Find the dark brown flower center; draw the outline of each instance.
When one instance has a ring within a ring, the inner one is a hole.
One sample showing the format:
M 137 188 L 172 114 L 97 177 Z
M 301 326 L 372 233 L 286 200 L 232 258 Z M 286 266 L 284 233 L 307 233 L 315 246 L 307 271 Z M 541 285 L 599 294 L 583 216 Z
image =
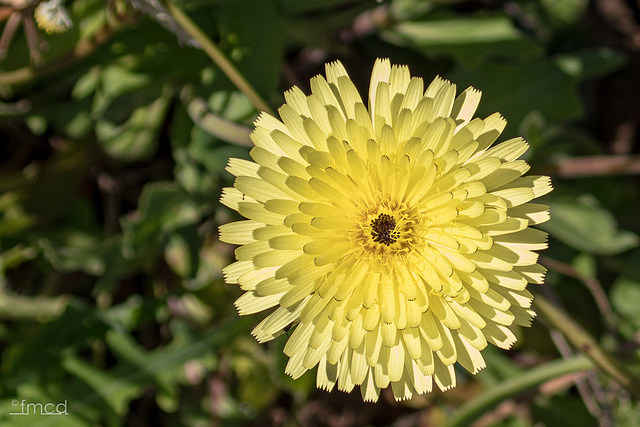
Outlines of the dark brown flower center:
M 395 242 L 397 239 L 393 232 L 396 226 L 394 218 L 387 214 L 381 214 L 371 222 L 373 241 L 378 243 L 382 243 L 388 246 Z

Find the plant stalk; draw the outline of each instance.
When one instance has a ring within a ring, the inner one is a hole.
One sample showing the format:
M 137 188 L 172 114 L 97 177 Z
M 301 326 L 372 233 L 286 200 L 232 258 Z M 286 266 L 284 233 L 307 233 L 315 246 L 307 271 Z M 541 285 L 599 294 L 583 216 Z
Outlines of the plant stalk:
M 177 23 L 198 43 L 205 52 L 213 61 L 227 76 L 236 87 L 246 96 L 258 110 L 274 115 L 273 111 L 238 70 L 226 57 L 222 52 L 211 40 L 190 18 L 182 9 L 170 1 L 166 1 L 166 6 L 168 10 Z
M 568 359 L 561 359 L 550 362 L 495 386 L 483 393 L 478 397 L 466 403 L 457 410 L 453 417 L 449 419 L 446 425 L 448 427 L 457 427 L 468 426 L 481 415 L 489 410 L 499 403 L 540 384 L 555 378 L 592 368 L 593 366 L 592 362 L 585 355 L 579 355 Z
M 540 313 L 551 326 L 561 332 L 574 347 L 588 357 L 598 368 L 617 382 L 635 397 L 640 399 L 640 379 L 630 371 L 619 361 L 614 357 L 607 353 L 587 331 L 580 326 L 577 322 L 541 295 L 536 295 L 533 305 L 536 311 Z

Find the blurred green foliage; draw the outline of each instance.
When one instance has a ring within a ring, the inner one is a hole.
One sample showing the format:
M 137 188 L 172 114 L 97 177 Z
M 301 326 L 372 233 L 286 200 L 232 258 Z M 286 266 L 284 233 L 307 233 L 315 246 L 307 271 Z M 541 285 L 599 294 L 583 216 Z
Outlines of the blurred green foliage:
M 283 337 L 261 346 L 249 335 L 258 318 L 239 319 L 232 304 L 240 291 L 223 283 L 220 270 L 232 258 L 233 248 L 217 241 L 217 226 L 235 217 L 217 202 L 222 187 L 232 183 L 224 168 L 229 157 L 248 158 L 247 135 L 258 111 L 170 17 L 163 3 L 149 0 L 71 0 L 58 7 L 67 8 L 74 26 L 62 34 L 37 31 L 38 43 L 29 45 L 33 8 L 16 9 L 7 1 L 1 7 L 5 17 L 12 13 L 24 24 L 13 37 L 0 67 L 0 402 L 1 426 L 245 425 L 335 425 L 340 415 L 350 425 L 383 425 L 413 421 L 439 426 L 460 406 L 495 385 L 560 356 L 541 321 L 528 330 L 518 330 L 518 349 L 507 354 L 491 347 L 485 351 L 488 368 L 474 378 L 461 375 L 459 388 L 397 404 L 384 397 L 375 407 L 361 403 L 359 393 L 329 395 L 315 389 L 313 372 L 294 382 L 284 375 Z M 274 110 L 283 103 L 283 91 L 295 84 L 308 91 L 308 78 L 323 71 L 324 61 L 342 59 L 359 88 L 364 91 L 375 57 L 387 56 L 427 79 L 439 73 L 457 83 L 460 91 L 470 84 L 482 90 L 481 117 L 499 111 L 510 121 L 502 139 L 522 134 L 533 145 L 528 159 L 535 170 L 552 174 L 556 191 L 544 201 L 552 208 L 552 220 L 542 228 L 551 233 L 547 294 L 556 299 L 610 350 L 638 372 L 640 281 L 637 214 L 640 208 L 638 181 L 627 175 L 573 179 L 560 175 L 558 165 L 580 156 L 612 154 L 590 123 L 604 111 L 593 92 L 601 80 L 626 66 L 627 52 L 606 46 L 592 31 L 594 13 L 586 0 L 459 1 L 443 0 L 176 0 Z M 481 425 L 501 426 L 585 426 L 610 421 L 619 426 L 639 425 L 639 404 L 608 379 L 594 374 L 591 395 L 579 394 L 567 380 L 506 403 Z M 68 402 L 67 417 L 13 416 L 21 402 Z

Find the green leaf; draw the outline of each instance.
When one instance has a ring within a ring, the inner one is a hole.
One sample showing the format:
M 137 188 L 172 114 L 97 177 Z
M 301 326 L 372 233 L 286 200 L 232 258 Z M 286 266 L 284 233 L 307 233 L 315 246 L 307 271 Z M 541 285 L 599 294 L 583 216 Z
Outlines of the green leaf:
M 579 81 L 595 78 L 604 75 L 622 67 L 627 59 L 623 54 L 612 49 L 603 47 L 601 48 L 586 50 L 559 55 L 555 60 L 559 67 L 566 73 L 574 77 Z
M 620 277 L 615 282 L 610 293 L 611 302 L 617 313 L 621 315 L 624 319 L 621 328 L 630 338 L 634 336 L 637 331 L 640 327 L 640 310 L 637 309 L 640 307 L 640 282 L 624 277 Z
M 177 370 L 182 370 L 187 362 L 200 358 L 231 342 L 241 332 L 246 331 L 246 323 L 237 318 L 232 321 L 217 325 L 200 335 L 177 333 L 174 329 L 174 341 L 161 349 L 150 352 L 142 352 L 128 336 L 110 333 L 109 344 L 122 359 L 114 368 L 100 372 L 73 357 L 66 357 L 63 367 L 78 376 L 90 386 L 92 391 L 79 398 L 76 403 L 80 405 L 95 405 L 105 401 L 115 411 L 119 413 L 131 399 L 141 392 L 144 387 L 162 384 L 161 388 L 170 386 L 166 376 L 173 376 Z M 162 395 L 166 400 L 166 393 Z
M 86 97 L 95 92 L 98 87 L 100 82 L 101 70 L 101 66 L 95 65 L 97 66 L 92 67 L 89 71 L 78 79 L 72 91 L 72 97 L 75 99 L 82 99 Z
M 112 100 L 124 94 L 141 88 L 147 85 L 151 81 L 151 76 L 147 74 L 141 74 L 128 69 L 140 60 L 135 56 L 131 55 L 129 56 L 120 58 L 120 63 L 107 67 L 100 72 L 100 84 L 99 86 L 102 96 L 108 100 Z M 98 107 L 95 109 L 100 112 L 101 108 Z
M 66 306 L 66 310 L 57 320 L 49 322 L 31 336 L 24 337 L 11 348 L 11 357 L 3 357 L 3 372 L 2 385 L 8 389 L 12 389 L 21 384 L 33 382 L 45 372 L 58 366 L 64 349 L 88 346 L 89 342 L 104 335 L 108 328 L 101 316 L 92 309 L 72 298 Z
M 176 181 L 189 193 L 195 195 L 201 195 L 205 197 L 209 197 L 216 192 L 219 184 L 218 181 L 217 176 L 211 173 L 203 166 L 193 160 L 189 160 L 177 165 L 174 173 L 176 177 Z
M 134 161 L 147 160 L 154 155 L 158 145 L 159 132 L 167 111 L 172 91 L 169 86 L 164 86 L 156 99 L 148 105 L 138 107 L 133 110 L 129 118 L 121 125 L 104 118 L 97 121 L 95 130 L 99 141 L 106 152 L 115 159 L 126 161 Z
M 174 182 L 154 182 L 146 184 L 140 197 L 138 210 L 127 218 L 121 220 L 123 231 L 123 244 L 125 256 L 131 256 L 141 249 L 151 246 L 156 246 L 159 238 L 179 228 L 193 224 L 200 219 L 203 207 L 199 205 L 181 188 Z
M 142 386 L 129 378 L 117 375 L 107 371 L 103 371 L 88 364 L 81 359 L 69 354 L 62 360 L 62 365 L 69 373 L 83 381 L 96 393 L 91 396 L 91 404 L 98 404 L 102 402 L 106 403 L 106 407 L 114 414 L 123 416 L 128 408 L 128 403 L 134 398 L 139 396 L 142 392 Z M 118 387 L 106 387 L 108 384 L 118 383 Z
M 202 241 L 199 237 L 195 226 L 188 226 L 177 230 L 169 235 L 167 244 L 165 247 L 165 259 L 174 272 L 180 276 L 186 278 L 193 278 L 198 270 L 199 262 L 199 250 L 202 245 Z
M 503 14 L 478 14 L 470 15 L 430 14 L 424 19 L 417 21 L 400 22 L 389 30 L 383 31 L 382 35 L 391 41 L 401 45 L 405 45 L 418 49 L 427 56 L 442 55 L 452 56 L 461 63 L 469 67 L 477 66 L 484 58 L 490 55 L 505 57 L 527 57 L 538 56 L 541 52 L 541 48 L 534 40 L 527 37 L 514 26 L 509 17 Z
M 165 395 L 172 396 L 172 399 L 165 399 L 167 406 L 163 409 L 170 410 L 169 405 L 173 411 L 177 407 L 177 402 L 175 398 L 175 392 L 171 383 L 167 377 L 168 372 L 165 370 L 161 370 L 153 372 L 147 372 L 147 365 L 149 358 L 149 353 L 140 347 L 130 335 L 125 333 L 120 333 L 113 331 L 108 331 L 106 338 L 108 346 L 120 362 L 119 370 L 126 369 L 139 372 L 140 376 L 137 381 L 139 386 L 150 384 L 154 384 L 158 387 L 157 392 Z
M 587 0 L 541 0 L 540 4 L 551 21 L 557 25 L 561 25 L 566 26 L 574 24 L 581 19 L 582 15 L 586 9 L 588 2 Z
M 578 250 L 599 255 L 614 255 L 634 247 L 638 245 L 638 236 L 630 231 L 619 230 L 613 215 L 601 206 L 596 199 L 589 195 L 582 195 L 574 201 L 548 201 L 551 211 L 551 221 L 538 226 L 566 244 Z
M 597 265 L 595 257 L 591 255 L 582 253 L 573 258 L 572 265 L 578 273 L 584 277 L 589 278 L 596 277 L 597 273 Z
M 91 115 L 91 97 L 76 101 L 64 103 L 58 102 L 52 105 L 47 105 L 43 110 L 43 114 L 47 114 L 51 121 L 51 128 L 58 129 L 65 135 L 74 140 L 84 140 L 88 138 L 90 134 L 92 135 L 94 128 L 94 121 Z
M 78 409 L 73 400 L 68 399 L 69 396 L 64 394 L 56 384 L 43 387 L 39 385 L 24 384 L 19 387 L 17 395 L 0 401 L 0 425 L 14 427 L 87 427 L 87 413 Z M 59 413 L 65 415 L 45 415 Z M 11 414 L 29 414 L 27 415 L 9 415 Z
M 80 0 L 72 2 L 72 20 L 77 23 L 80 16 L 85 16 L 79 23 L 79 39 L 87 39 L 94 36 L 105 24 L 108 19 L 106 10 L 101 2 L 93 0 Z
M 34 222 L 33 217 L 26 212 L 20 203 L 20 196 L 15 192 L 7 192 L 0 195 L 0 237 L 17 236 L 29 228 Z
M 535 58 L 505 63 L 498 61 L 485 62 L 472 70 L 461 67 L 446 75 L 461 88 L 473 86 L 482 91 L 483 97 L 476 116 L 483 117 L 498 111 L 504 115 L 509 123 L 503 137 L 515 136 L 517 128 L 527 116 L 536 111 L 551 124 L 579 117 L 582 113 L 581 103 L 578 96 L 576 79 L 564 72 L 552 58 Z
M 148 298 L 144 298 L 140 295 L 134 294 L 125 301 L 102 312 L 102 316 L 105 322 L 109 324 L 111 328 L 118 331 L 123 330 L 131 331 L 143 326 L 151 324 L 156 320 L 156 314 L 160 311 L 166 309 L 166 299 Z
M 51 263 L 56 270 L 72 272 L 75 271 L 83 271 L 91 275 L 98 276 L 104 273 L 104 263 L 101 257 L 100 250 L 101 241 L 97 237 L 90 234 L 71 229 L 66 229 L 54 238 L 43 237 L 37 240 L 38 245 L 42 250 L 46 259 Z
M 435 8 L 436 6 L 433 1 L 417 0 L 394 0 L 389 7 L 390 14 L 398 21 L 405 21 L 419 18 Z
M 184 285 L 187 289 L 196 291 L 196 290 L 205 292 L 212 297 L 206 301 L 212 306 L 222 308 L 229 309 L 225 298 L 230 296 L 221 286 L 212 286 L 212 284 L 220 284 L 222 281 L 222 270 L 228 263 L 228 257 L 223 248 L 221 248 L 221 244 L 206 244 L 201 247 L 199 252 L 200 258 L 197 272 L 195 278 L 191 280 L 185 281 Z

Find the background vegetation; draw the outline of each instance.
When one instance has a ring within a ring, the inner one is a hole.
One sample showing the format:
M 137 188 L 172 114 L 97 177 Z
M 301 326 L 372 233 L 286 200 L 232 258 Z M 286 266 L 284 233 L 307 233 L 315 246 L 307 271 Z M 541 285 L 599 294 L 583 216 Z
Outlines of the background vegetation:
M 0 424 L 4 426 L 244 426 L 467 425 L 475 419 L 476 426 L 640 426 L 640 412 L 632 372 L 640 373 L 640 277 L 639 218 L 640 128 L 640 5 L 632 0 L 183 0 L 168 5 L 156 0 L 53 0 L 38 10 L 38 23 L 51 33 L 36 28 L 33 18 L 36 2 L 3 1 L 0 16 L 5 22 L 0 44 L 0 196 Z M 258 110 L 202 48 L 208 39 L 215 43 L 273 111 L 283 103 L 283 91 L 296 84 L 308 93 L 310 76 L 323 72 L 324 62 L 341 59 L 359 88 L 364 92 L 375 57 L 389 57 L 428 81 L 438 73 L 457 83 L 460 91 L 470 84 L 484 91 L 480 117 L 499 110 L 510 122 L 501 140 L 521 134 L 533 145 L 527 157 L 535 172 L 551 174 L 556 190 L 544 200 L 552 207 L 552 220 L 542 227 L 552 235 L 541 262 L 550 269 L 546 286 L 532 290 L 563 310 L 542 304 L 533 327 L 516 331 L 520 339 L 512 351 L 486 348 L 487 369 L 473 377 L 460 370 L 458 388 L 398 403 L 386 392 L 377 404 L 363 404 L 358 391 L 326 393 L 315 389 L 315 371 L 294 382 L 284 375 L 286 335 L 261 346 L 248 333 L 261 317 L 238 318 L 233 303 L 241 291 L 223 283 L 220 270 L 232 258 L 233 248 L 217 241 L 217 226 L 236 217 L 217 202 L 222 187 L 233 184 L 224 167 L 229 156 L 248 158 L 248 134 Z M 29 402 L 68 402 L 68 416 L 9 416 L 23 399 Z M 579 371 L 595 363 L 578 354 L 582 349 L 602 368 Z M 206 36 L 197 36 L 187 16 Z M 565 312 L 573 319 L 553 317 Z

